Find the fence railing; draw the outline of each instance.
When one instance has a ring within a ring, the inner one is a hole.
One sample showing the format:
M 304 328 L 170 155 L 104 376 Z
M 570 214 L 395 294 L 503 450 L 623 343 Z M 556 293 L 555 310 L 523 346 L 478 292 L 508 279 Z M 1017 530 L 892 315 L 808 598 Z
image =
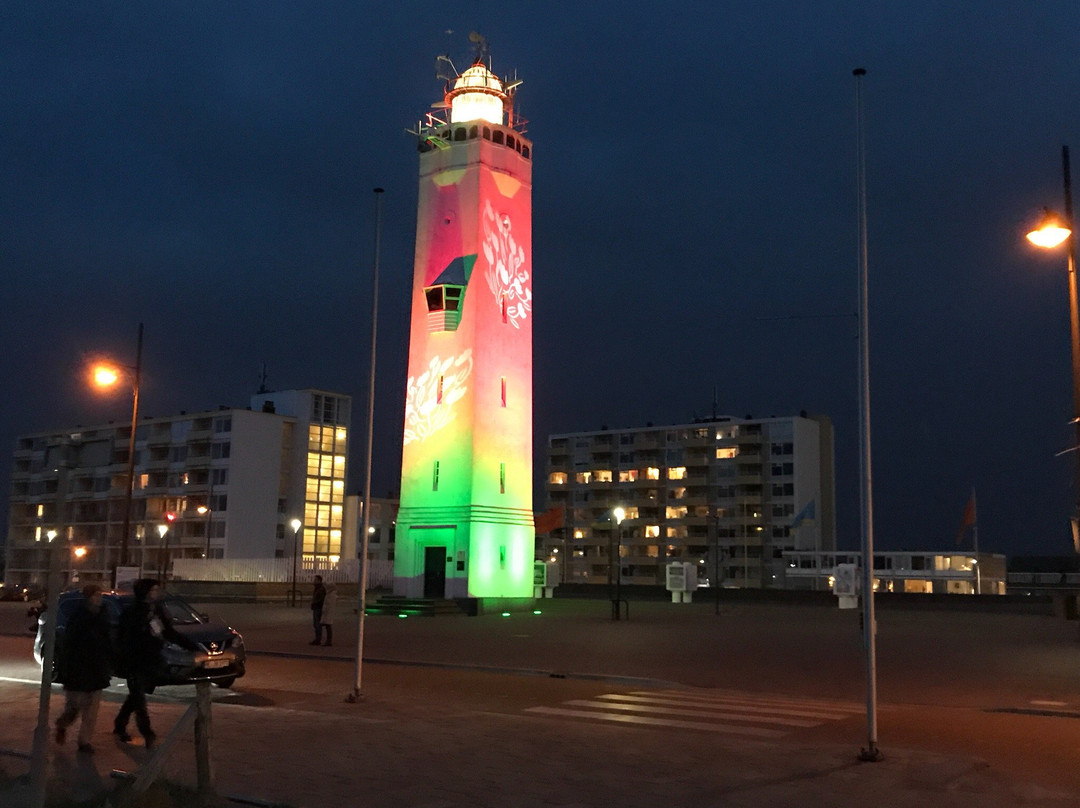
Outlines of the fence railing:
M 171 566 L 173 580 L 292 583 L 294 574 L 293 560 L 285 558 L 268 559 L 174 559 Z M 347 559 L 332 563 L 328 562 L 297 561 L 295 575 L 296 582 L 310 584 L 316 574 L 321 575 L 326 583 L 358 583 L 360 576 L 359 559 Z M 368 588 L 392 588 L 394 561 L 390 560 L 374 559 L 368 562 Z

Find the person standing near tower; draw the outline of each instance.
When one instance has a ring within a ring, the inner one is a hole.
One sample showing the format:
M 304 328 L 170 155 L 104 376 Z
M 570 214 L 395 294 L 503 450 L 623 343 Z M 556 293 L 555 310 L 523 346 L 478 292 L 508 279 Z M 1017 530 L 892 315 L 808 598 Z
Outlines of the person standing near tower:
M 322 641 L 322 614 L 327 591 L 323 583 L 323 579 L 321 575 L 315 575 L 311 602 L 310 606 L 312 613 L 312 619 L 314 632 L 315 636 L 313 641 L 308 644 L 312 645 L 320 645 Z
M 332 583 L 326 585 L 325 590 L 325 595 L 321 612 L 320 621 L 321 629 L 325 631 L 325 646 L 332 646 L 333 628 L 334 615 L 338 596 L 336 586 Z

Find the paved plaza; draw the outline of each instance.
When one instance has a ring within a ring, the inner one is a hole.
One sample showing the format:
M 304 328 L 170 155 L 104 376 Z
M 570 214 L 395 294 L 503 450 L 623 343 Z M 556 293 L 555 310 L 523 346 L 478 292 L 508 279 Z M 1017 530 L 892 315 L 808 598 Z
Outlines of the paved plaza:
M 631 621 L 613 623 L 606 602 L 541 601 L 541 615 L 415 618 L 378 617 L 366 620 L 364 701 L 350 705 L 343 698 L 354 679 L 355 618 L 341 621 L 334 648 L 310 648 L 306 610 L 277 605 L 205 604 L 243 631 L 252 655 L 249 674 L 231 691 L 215 690 L 213 752 L 219 793 L 306 808 L 334 805 L 409 806 L 926 806 L 1072 806 L 1080 803 L 1073 776 L 1047 776 L 1080 753 L 1076 623 L 1042 616 L 879 611 L 882 763 L 859 763 L 855 757 L 866 736 L 857 616 L 828 608 L 752 605 L 725 606 L 718 618 L 710 604 L 631 603 Z M 28 752 L 37 703 L 24 620 L 7 608 L 0 616 L 0 733 L 0 749 Z M 107 731 L 124 687 L 117 682 L 107 693 L 91 759 L 51 744 L 52 793 L 83 797 L 111 784 L 111 770 L 134 771 L 147 757 L 141 746 L 116 746 Z M 964 751 L 962 716 L 1029 709 L 1034 697 L 1057 704 L 1054 717 L 1007 714 L 1009 732 L 1025 731 L 1037 757 L 1040 727 L 1057 732 L 1054 752 L 1063 763 L 1027 769 Z M 921 705 L 935 714 L 957 709 L 957 742 L 920 743 L 908 717 Z M 16 780 L 28 766 L 20 757 L 0 756 L 0 806 L 15 808 L 26 795 Z M 150 708 L 160 733 L 182 714 L 193 688 L 165 688 Z M 194 782 L 194 745 L 186 738 L 166 765 L 166 778 Z M 736 711 L 757 713 L 757 720 L 736 723 L 725 717 Z M 52 696 L 53 717 L 63 702 L 58 688 Z M 966 662 L 975 675 L 957 680 Z

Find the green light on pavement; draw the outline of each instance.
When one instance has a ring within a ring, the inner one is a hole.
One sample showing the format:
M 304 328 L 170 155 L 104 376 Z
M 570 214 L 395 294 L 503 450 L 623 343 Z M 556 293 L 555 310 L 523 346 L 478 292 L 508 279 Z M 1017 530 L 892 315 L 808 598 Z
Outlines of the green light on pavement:
M 534 610 L 533 609 L 533 614 L 536 615 L 541 615 L 542 613 L 542 611 L 538 609 Z
M 510 617 L 510 612 L 503 612 L 502 611 L 501 616 L 505 618 Z
M 400 613 L 399 612 L 398 617 L 403 619 L 408 617 L 408 614 L 404 613 Z

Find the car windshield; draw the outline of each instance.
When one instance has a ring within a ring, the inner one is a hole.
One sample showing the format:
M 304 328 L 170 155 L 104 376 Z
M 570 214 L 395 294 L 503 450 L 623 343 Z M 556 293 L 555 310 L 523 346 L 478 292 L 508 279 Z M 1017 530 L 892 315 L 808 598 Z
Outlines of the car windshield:
M 199 614 L 192 609 L 186 602 L 174 597 L 167 597 L 162 599 L 163 605 L 174 624 L 181 625 L 192 625 L 201 623 L 202 621 Z

